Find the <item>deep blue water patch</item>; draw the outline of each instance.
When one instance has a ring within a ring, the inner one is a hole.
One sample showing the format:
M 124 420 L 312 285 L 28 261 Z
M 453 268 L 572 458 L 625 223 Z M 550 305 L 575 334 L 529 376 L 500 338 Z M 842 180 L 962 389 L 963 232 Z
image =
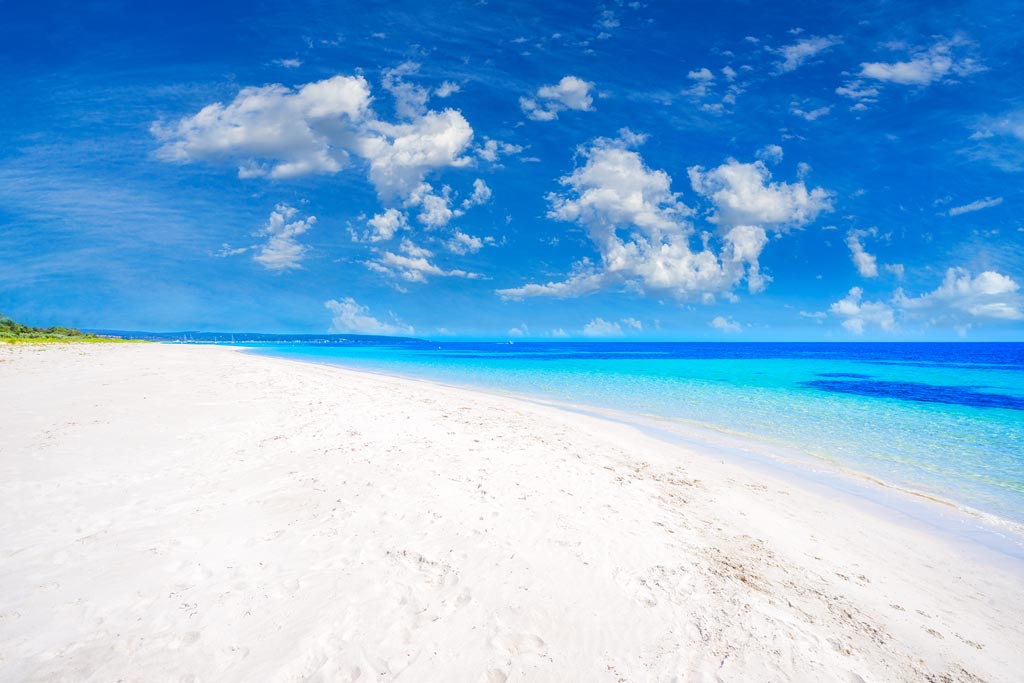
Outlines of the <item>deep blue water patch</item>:
M 1010 395 L 975 391 L 975 387 L 944 386 L 919 383 L 870 380 L 845 380 L 830 379 L 801 382 L 802 386 L 835 393 L 842 393 L 879 398 L 892 398 L 906 401 L 951 404 L 983 408 L 999 408 L 1015 410 L 1024 410 L 1024 398 Z
M 870 375 L 855 373 L 831 372 L 825 373 L 817 373 L 818 377 L 837 378 L 862 379 L 870 379 Z

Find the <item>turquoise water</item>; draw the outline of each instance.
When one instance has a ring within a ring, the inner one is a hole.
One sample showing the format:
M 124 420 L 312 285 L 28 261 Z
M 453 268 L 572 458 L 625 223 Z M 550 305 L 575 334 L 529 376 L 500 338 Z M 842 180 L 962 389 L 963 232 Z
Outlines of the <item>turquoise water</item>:
M 367 344 L 254 344 L 255 352 L 416 377 L 640 414 L 671 422 L 694 423 L 756 439 L 770 447 L 819 458 L 891 483 L 1024 524 L 1024 344 L 818 344 L 524 343 L 421 343 L 388 346 Z

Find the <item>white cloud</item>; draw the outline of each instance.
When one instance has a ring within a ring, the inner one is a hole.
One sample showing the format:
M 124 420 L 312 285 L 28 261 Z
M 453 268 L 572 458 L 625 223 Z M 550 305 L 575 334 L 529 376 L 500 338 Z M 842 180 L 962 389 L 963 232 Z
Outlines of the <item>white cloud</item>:
M 1014 320 L 1024 320 L 1023 301 L 1019 292 L 1020 286 L 1012 278 L 993 271 L 985 271 L 974 277 L 965 268 L 949 268 L 941 285 L 933 291 L 917 297 L 907 297 L 902 290 L 897 290 L 893 300 L 901 309 L 916 316 L 926 315 L 936 320 L 958 320 L 963 317 Z
M 809 121 L 814 121 L 830 113 L 832 106 L 825 106 L 810 110 L 803 110 L 793 103 L 790 110 L 793 114 L 801 117 Z
M 781 48 L 777 51 L 784 59 L 776 65 L 778 73 L 784 73 L 794 71 L 810 59 L 842 42 L 837 36 L 811 36 L 795 43 Z
M 297 68 L 301 66 L 303 62 L 301 60 L 293 58 L 289 58 L 283 59 L 274 60 L 274 64 L 286 68 Z
M 224 258 L 242 254 L 255 248 L 255 246 L 249 246 L 234 248 L 228 243 L 223 243 L 220 250 L 217 251 L 214 255 L 220 258 Z
M 612 10 L 602 10 L 597 26 L 607 29 L 612 29 L 620 26 L 620 22 L 617 18 Z
M 987 197 L 985 199 L 979 200 L 960 206 L 950 208 L 948 212 L 948 216 L 955 216 L 997 206 L 1003 202 L 1003 197 L 997 197 L 995 198 Z
M 705 67 L 698 70 L 695 70 L 688 72 L 687 77 L 692 80 L 699 81 L 707 81 L 705 82 L 714 81 L 715 77 L 709 69 Z
M 430 93 L 426 88 L 406 81 L 405 77 L 418 74 L 420 66 L 417 62 L 407 61 L 396 67 L 384 70 L 382 74 L 382 87 L 394 96 L 396 113 L 400 118 L 412 119 L 422 115 L 426 112 L 426 106 Z
M 469 253 L 475 253 L 482 249 L 485 244 L 485 240 L 475 236 L 470 235 L 460 231 L 456 231 L 454 235 L 445 244 L 446 248 L 451 252 L 456 254 L 463 255 Z
M 300 263 L 306 253 L 308 248 L 297 241 L 297 237 L 312 228 L 316 221 L 316 216 L 310 216 L 304 219 L 296 219 L 299 210 L 284 204 L 278 204 L 271 213 L 268 222 L 260 234 L 267 236 L 267 240 L 254 256 L 254 260 L 269 270 L 280 272 L 301 267 Z
M 550 336 L 556 338 L 565 338 L 569 336 L 565 330 L 561 328 L 555 328 L 550 331 Z
M 622 325 L 634 330 L 638 331 L 642 331 L 643 327 L 642 322 L 635 318 L 631 317 L 628 317 L 621 320 Z
M 339 300 L 334 299 L 326 301 L 324 305 L 332 314 L 331 331 L 346 333 L 373 334 L 391 335 L 396 334 L 413 334 L 414 330 L 412 326 L 407 325 L 396 319 L 391 322 L 385 322 L 371 316 L 367 307 L 359 304 L 350 296 Z
M 459 111 L 448 109 L 441 112 L 430 112 L 408 123 L 392 124 L 377 121 L 367 126 L 371 133 L 359 138 L 359 154 L 370 161 L 370 178 L 380 196 L 384 199 L 397 197 L 407 199 L 421 191 L 425 175 L 434 170 L 449 167 L 461 167 L 470 163 L 469 158 L 463 156 L 473 137 L 473 130 Z
M 691 167 L 688 171 L 693 190 L 712 200 L 718 212 L 711 220 L 725 226 L 749 225 L 799 226 L 814 220 L 819 213 L 832 210 L 831 193 L 820 187 L 809 190 L 803 182 L 792 183 L 772 182 L 770 173 L 763 162 L 745 163 L 730 161 L 706 172 L 699 166 Z
M 701 69 L 690 71 L 686 77 L 695 83 L 689 88 L 684 90 L 684 93 L 699 99 L 707 95 L 715 80 L 714 74 L 707 68 L 701 68 Z
M 439 87 L 434 90 L 434 95 L 440 98 L 446 98 L 461 91 L 461 87 L 456 83 L 448 81 L 444 81 Z
M 155 122 L 150 131 L 162 143 L 157 153 L 164 160 L 186 163 L 201 161 L 233 161 L 239 164 L 239 177 L 293 178 L 310 174 L 335 174 L 357 157 L 368 163 L 370 180 L 382 201 L 417 205 L 435 195 L 423 181 L 428 174 L 444 168 L 467 166 L 472 160 L 467 156 L 474 130 L 457 110 L 425 111 L 424 90 L 402 79 L 416 71 L 416 64 L 406 63 L 384 73 L 384 87 L 396 97 L 396 111 L 408 120 L 394 124 L 379 119 L 370 107 L 372 99 L 368 82 L 361 76 L 337 76 L 293 89 L 280 85 L 243 88 L 230 104 L 215 103 L 170 125 Z M 429 208 L 422 213 L 437 224 L 440 214 Z
M 840 95 L 857 101 L 860 103 L 873 103 L 881 92 L 879 88 L 875 86 L 865 86 L 862 80 L 852 80 L 843 85 L 836 88 L 835 92 Z
M 873 236 L 878 232 L 874 229 L 869 230 L 850 230 L 847 234 L 846 243 L 851 252 L 851 257 L 853 262 L 861 276 L 867 278 L 873 278 L 878 276 L 878 270 L 876 257 L 865 250 L 860 240 L 869 235 Z
M 602 318 L 598 317 L 592 320 L 583 327 L 582 334 L 589 337 L 605 337 L 622 336 L 623 332 L 619 323 L 606 321 Z
M 407 282 L 422 283 L 426 282 L 429 276 L 444 277 L 454 277 L 470 279 L 482 279 L 479 274 L 459 269 L 445 270 L 430 260 L 434 255 L 432 251 L 416 245 L 408 239 L 403 239 L 399 249 L 400 253 L 389 251 L 380 252 L 378 258 L 365 262 L 366 266 L 376 272 L 392 277 L 398 278 Z
M 956 55 L 967 42 L 957 39 L 939 41 L 929 48 L 912 50 L 909 60 L 893 62 L 866 62 L 861 64 L 860 77 L 906 85 L 926 86 L 953 76 L 967 76 L 985 69 L 973 58 Z
M 447 185 L 443 187 L 441 194 L 433 194 L 431 185 L 424 183 L 419 191 L 413 194 L 408 203 L 419 205 L 422 209 L 417 218 L 421 223 L 430 228 L 437 228 L 445 226 L 455 217 L 459 216 L 463 212 L 451 209 L 450 189 Z
M 521 337 L 529 334 L 529 329 L 526 323 L 522 323 L 520 326 L 511 328 L 507 331 L 510 336 Z
M 743 164 L 733 161 L 705 173 L 699 166 L 689 170 L 694 189 L 711 200 L 718 212 L 710 219 L 719 225 L 719 253 L 711 248 L 712 235 L 701 235 L 701 247 L 695 251 L 691 243 L 695 228 L 686 219 L 693 213 L 671 189 L 671 178 L 663 171 L 649 169 L 633 147 L 644 139 L 624 129 L 616 139 L 600 138 L 578 152 L 585 163 L 561 181 L 565 193 L 550 193 L 550 218 L 580 224 L 601 256 L 599 265 L 586 260 L 578 262 L 566 280 L 499 290 L 497 294 L 509 300 L 535 296 L 576 297 L 618 284 L 642 290 L 665 293 L 678 298 L 706 298 L 729 291 L 745 278 L 751 292 L 761 291 L 769 279 L 760 272 L 758 258 L 768 240 L 764 224 L 780 229 L 809 222 L 821 211 L 830 209 L 829 194 L 820 188 L 808 191 L 803 183 L 773 183 L 764 163 Z
M 154 123 L 150 130 L 162 144 L 157 153 L 164 160 L 188 163 L 193 161 L 240 159 L 239 176 L 287 178 L 318 173 L 336 173 L 348 163 L 349 155 L 345 145 L 332 144 L 332 140 L 343 137 L 367 118 L 371 99 L 369 86 L 362 76 L 339 76 L 307 84 L 296 90 L 280 85 L 243 88 L 230 104 L 213 103 L 193 116 L 183 118 L 171 125 Z M 253 159 L 263 159 L 265 163 L 256 163 Z
M 537 90 L 535 97 L 531 98 L 520 98 L 520 107 L 529 119 L 540 121 L 547 121 L 558 119 L 558 113 L 566 110 L 587 111 L 592 111 L 593 100 L 591 92 L 595 84 L 570 75 L 562 78 L 558 84 L 543 86 Z
M 1012 172 L 1018 172 L 1024 169 L 1024 135 L 1024 109 L 1020 109 L 997 116 L 986 116 L 979 118 L 970 137 L 973 146 L 964 151 L 972 158 L 986 161 L 1001 169 Z
M 1024 141 L 1024 111 L 1015 111 L 1000 117 L 986 117 L 982 119 L 979 126 L 970 137 L 975 140 L 983 140 L 999 136 L 1015 138 L 1019 141 Z
M 364 233 L 364 238 L 372 242 L 384 241 L 392 239 L 397 232 L 408 227 L 406 214 L 394 208 L 389 208 L 383 212 L 375 215 L 366 222 L 373 229 L 368 235 Z
M 473 191 L 472 195 L 463 201 L 463 208 L 467 209 L 473 206 L 481 205 L 486 203 L 492 198 L 492 191 L 483 179 L 478 178 L 473 181 Z
M 894 275 L 897 279 L 902 280 L 905 275 L 905 268 L 903 264 L 896 263 L 898 264 L 884 264 L 883 268 L 888 272 Z
M 843 327 L 855 334 L 862 334 L 867 327 L 875 326 L 885 331 L 890 331 L 896 326 L 892 307 L 881 301 L 868 302 L 862 301 L 863 291 L 860 287 L 852 287 L 846 297 L 830 305 L 830 312 L 845 319 L 842 322 Z
M 780 163 L 783 159 L 784 153 L 782 147 L 776 144 L 769 144 L 757 150 L 755 157 L 767 163 Z
M 709 325 L 715 329 L 727 333 L 737 333 L 742 331 L 741 326 L 730 317 L 726 318 L 722 316 L 716 316 L 710 321 Z
M 957 330 L 962 334 L 980 320 L 1024 320 L 1024 301 L 1018 283 L 1009 277 L 993 271 L 985 271 L 974 277 L 965 268 L 949 268 L 941 284 L 933 291 L 914 297 L 907 296 L 902 289 L 897 289 L 888 303 L 881 301 L 863 301 L 863 290 L 858 287 L 851 288 L 847 296 L 831 305 L 830 313 L 843 318 L 843 327 L 856 334 L 861 334 L 872 325 L 886 332 L 895 328 L 897 314 L 904 323 L 915 322 L 930 326 L 945 325 Z
M 475 153 L 482 159 L 489 162 L 496 162 L 502 156 L 506 156 L 520 153 L 524 150 L 522 146 L 512 144 L 484 137 L 484 144 L 476 148 Z

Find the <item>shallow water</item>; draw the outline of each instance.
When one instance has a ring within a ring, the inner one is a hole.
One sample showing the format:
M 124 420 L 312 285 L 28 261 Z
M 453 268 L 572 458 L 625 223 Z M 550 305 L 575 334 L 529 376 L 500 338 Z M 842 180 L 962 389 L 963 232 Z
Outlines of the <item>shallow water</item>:
M 641 414 L 669 421 L 685 421 L 748 436 L 868 474 L 889 483 L 936 496 L 1019 523 L 1024 523 L 1024 344 L 1004 343 L 895 344 L 707 343 L 450 343 L 356 344 L 253 344 L 259 353 L 393 373 Z

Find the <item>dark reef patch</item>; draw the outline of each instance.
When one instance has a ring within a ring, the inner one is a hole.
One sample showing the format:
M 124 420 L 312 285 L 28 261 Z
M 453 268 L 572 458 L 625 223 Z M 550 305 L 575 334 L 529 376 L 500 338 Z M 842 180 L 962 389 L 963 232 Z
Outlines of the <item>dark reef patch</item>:
M 806 387 L 834 393 L 842 393 L 881 398 L 891 398 L 906 401 L 963 405 L 982 408 L 999 408 L 1015 410 L 1024 410 L 1024 398 L 1009 395 L 976 391 L 976 387 L 931 385 L 922 383 L 858 380 L 827 379 L 804 382 L 800 384 Z

